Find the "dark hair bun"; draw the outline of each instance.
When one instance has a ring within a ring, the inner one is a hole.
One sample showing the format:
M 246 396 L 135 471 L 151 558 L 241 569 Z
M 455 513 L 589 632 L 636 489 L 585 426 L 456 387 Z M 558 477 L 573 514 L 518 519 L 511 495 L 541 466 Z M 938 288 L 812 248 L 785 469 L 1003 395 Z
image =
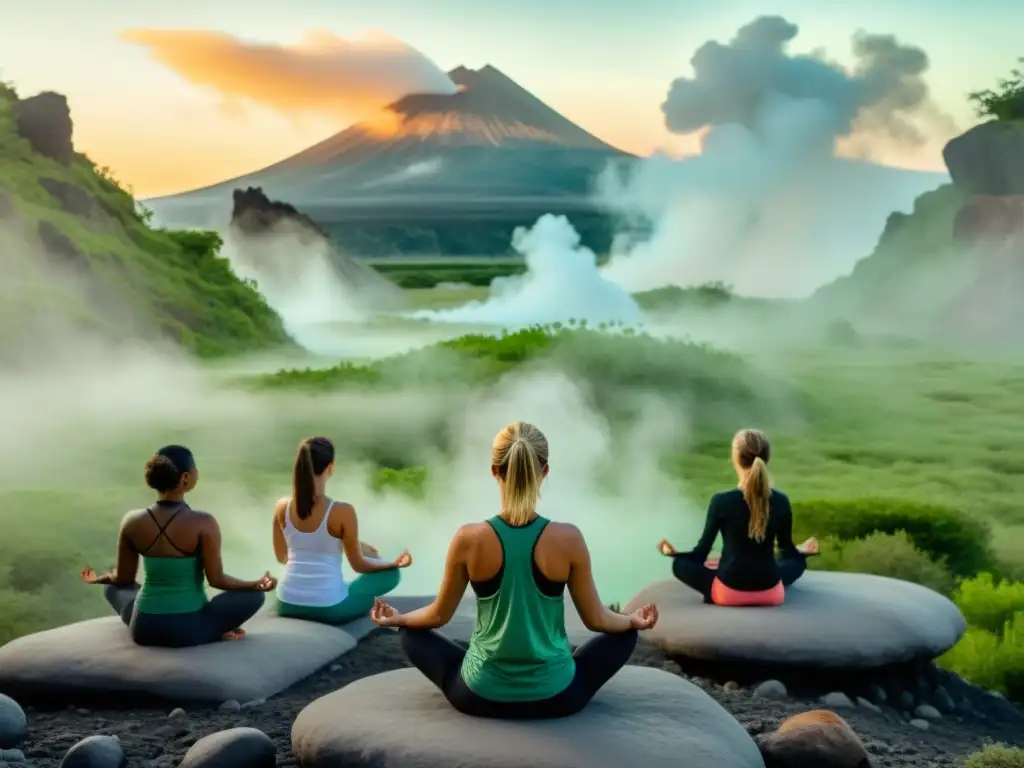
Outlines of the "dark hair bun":
M 177 488 L 184 473 L 168 458 L 157 453 L 145 464 L 145 479 L 148 486 L 160 493 L 167 493 Z

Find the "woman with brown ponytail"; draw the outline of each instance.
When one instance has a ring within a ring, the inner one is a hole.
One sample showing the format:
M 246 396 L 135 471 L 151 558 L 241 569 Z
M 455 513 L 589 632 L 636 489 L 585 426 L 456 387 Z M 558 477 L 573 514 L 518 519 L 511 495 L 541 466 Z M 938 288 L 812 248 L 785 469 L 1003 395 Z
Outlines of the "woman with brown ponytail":
M 771 450 L 767 437 L 757 429 L 743 429 L 733 438 L 731 459 L 739 478 L 739 488 L 713 495 L 709 505 L 704 532 L 694 550 L 680 553 L 665 539 L 659 544 L 660 551 L 673 559 L 673 572 L 676 578 L 702 595 L 705 603 L 730 606 L 779 605 L 784 601 L 785 589 L 796 581 L 806 570 L 806 558 L 818 553 L 818 542 L 813 537 L 797 548 L 792 542 L 792 511 L 788 497 L 772 487 L 767 467 Z M 713 544 L 720 533 L 723 540 L 722 556 L 717 563 L 708 560 Z M 780 554 L 776 558 L 776 544 Z
M 380 560 L 375 549 L 359 540 L 357 514 L 352 504 L 335 501 L 326 496 L 326 483 L 333 473 L 335 453 L 333 444 L 325 437 L 312 437 L 300 443 L 294 467 L 292 496 L 279 500 L 274 513 L 273 540 L 276 558 L 287 568 L 277 591 L 277 613 L 282 616 L 338 625 L 369 614 L 376 597 L 391 592 L 399 585 L 399 569 L 409 566 L 413 561 L 407 549 L 393 561 Z M 354 571 L 361 575 L 349 583 L 344 579 L 342 555 L 343 551 Z

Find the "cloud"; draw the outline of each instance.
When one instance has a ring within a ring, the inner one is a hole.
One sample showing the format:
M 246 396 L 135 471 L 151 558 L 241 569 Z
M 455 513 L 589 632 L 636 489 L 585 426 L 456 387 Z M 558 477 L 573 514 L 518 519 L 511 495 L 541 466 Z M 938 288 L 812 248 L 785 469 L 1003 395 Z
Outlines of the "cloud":
M 738 30 L 728 45 L 711 40 L 698 47 L 691 60 L 694 75 L 674 80 L 662 108 L 668 130 L 684 135 L 707 127 L 735 124 L 754 129 L 773 99 L 818 102 L 827 121 L 819 126 L 829 139 L 865 131 L 896 144 L 920 146 L 927 140 L 926 134 L 933 128 L 949 129 L 950 123 L 934 106 L 924 77 L 930 67 L 926 51 L 900 42 L 894 35 L 856 32 L 851 39 L 854 64 L 850 69 L 826 60 L 822 51 L 807 55 L 791 55 L 786 48 L 799 34 L 799 26 L 779 16 L 761 16 Z
M 170 68 L 191 83 L 216 90 L 233 110 L 248 100 L 288 115 L 311 114 L 351 121 L 411 93 L 454 93 L 457 87 L 435 63 L 414 48 L 384 33 L 368 32 L 352 40 L 343 39 L 325 31 L 309 32 L 301 43 L 293 45 L 244 41 L 223 32 L 204 30 L 134 29 L 121 32 L 122 40 L 148 48 L 152 58 Z

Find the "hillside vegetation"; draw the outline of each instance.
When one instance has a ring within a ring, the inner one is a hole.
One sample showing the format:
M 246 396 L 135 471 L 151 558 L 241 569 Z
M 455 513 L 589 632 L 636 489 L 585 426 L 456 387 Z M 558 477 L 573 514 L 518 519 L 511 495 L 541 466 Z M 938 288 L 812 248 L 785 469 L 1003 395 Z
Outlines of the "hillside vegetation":
M 78 153 L 66 164 L 38 152 L 17 130 L 18 97 L 12 87 L 0 85 L 0 217 L 8 239 L 3 255 L 5 270 L 21 279 L 10 281 L 4 291 L 4 311 L 27 317 L 52 315 L 55 310 L 75 324 L 123 337 L 128 334 L 168 337 L 193 353 L 206 357 L 290 343 L 281 321 L 253 286 L 247 285 L 232 272 L 227 261 L 219 256 L 221 240 L 214 232 L 158 230 L 149 225 L 147 216 L 109 174 Z M 43 252 L 47 263 L 38 263 Z

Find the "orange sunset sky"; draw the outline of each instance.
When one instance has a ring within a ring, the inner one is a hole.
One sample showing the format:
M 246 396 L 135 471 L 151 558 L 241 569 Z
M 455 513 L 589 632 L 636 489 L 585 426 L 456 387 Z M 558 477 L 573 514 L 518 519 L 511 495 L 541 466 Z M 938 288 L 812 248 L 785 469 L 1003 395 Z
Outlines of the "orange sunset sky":
M 247 173 L 301 150 L 402 96 L 411 84 L 434 89 L 437 69 L 492 64 L 567 117 L 611 144 L 642 155 L 661 148 L 676 154 L 697 151 L 695 136 L 674 136 L 664 128 L 660 107 L 673 78 L 689 74 L 691 53 L 706 39 L 728 40 L 738 27 L 763 14 L 782 14 L 801 26 L 795 51 L 826 50 L 831 60 L 847 62 L 851 35 L 859 29 L 892 33 L 927 50 L 931 61 L 928 79 L 936 105 L 961 129 L 976 121 L 964 96 L 968 91 L 993 85 L 1011 69 L 1018 54 L 1016 37 L 1024 25 L 1024 6 L 1012 11 L 992 0 L 967 5 L 949 0 L 905 0 L 898 4 L 869 0 L 831 10 L 805 0 L 670 3 L 659 0 L 636 0 L 632 3 L 567 0 L 560 2 L 472 3 L 467 0 L 406 0 L 385 4 L 299 0 L 244 5 L 226 0 L 182 0 L 175 4 L 105 0 L 36 0 L 6 8 L 0 30 L 0 73 L 24 95 L 50 88 L 69 95 L 77 146 L 143 197 L 174 193 Z M 925 146 L 913 150 L 872 147 L 872 159 L 904 167 L 941 170 L 941 147 L 950 135 L 935 134 Z

